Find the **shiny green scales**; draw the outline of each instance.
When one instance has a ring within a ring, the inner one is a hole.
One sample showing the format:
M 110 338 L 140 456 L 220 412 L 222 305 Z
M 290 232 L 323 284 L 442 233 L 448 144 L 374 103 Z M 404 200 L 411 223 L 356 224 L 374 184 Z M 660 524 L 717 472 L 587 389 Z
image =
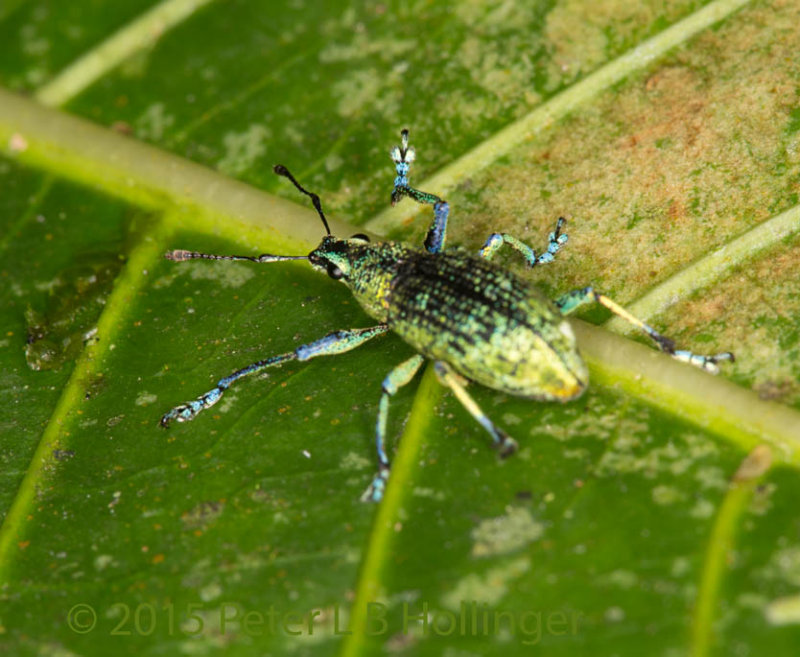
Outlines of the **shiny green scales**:
M 519 252 L 531 267 L 551 262 L 568 237 L 561 232 L 566 220 L 559 219 L 544 252 L 540 254 L 510 234 L 496 233 L 490 236 L 476 257 L 459 250 L 444 251 L 449 205 L 439 196 L 411 188 L 407 175 L 415 153 L 408 145 L 408 131 L 402 131 L 402 143 L 390 152 L 396 167 L 392 204 L 406 196 L 434 207 L 434 219 L 421 250 L 393 242 L 371 243 L 365 234 L 343 239 L 332 237 L 318 196 L 304 189 L 284 166 L 275 166 L 275 172 L 288 178 L 300 191 L 310 197 L 327 232 L 319 246 L 306 256 L 225 256 L 178 250 L 165 255 L 176 262 L 192 259 L 241 260 L 263 263 L 289 260 L 308 260 L 313 267 L 346 284 L 363 309 L 380 323 L 370 328 L 336 331 L 290 352 L 255 362 L 220 380 L 212 390 L 167 412 L 161 419 L 162 426 L 194 419 L 201 411 L 215 404 L 236 380 L 287 362 L 346 352 L 391 330 L 420 352 L 394 368 L 383 381 L 375 432 L 379 471 L 361 499 L 379 502 L 389 479 L 390 463 L 384 447 L 389 401 L 398 389 L 409 382 L 426 359 L 433 361 L 439 380 L 451 389 L 468 411 L 492 436 L 493 445 L 503 457 L 515 451 L 516 442 L 495 425 L 482 411 L 465 389 L 469 380 L 520 397 L 549 401 L 567 401 L 581 395 L 588 382 L 588 372 L 577 350 L 575 338 L 565 316 L 584 303 L 597 302 L 639 327 L 668 355 L 716 374 L 718 361 L 734 359 L 730 352 L 705 356 L 675 349 L 674 343 L 628 313 L 609 298 L 588 287 L 571 292 L 552 302 L 526 281 L 489 261 L 503 244 Z
M 509 394 L 545 400 L 561 400 L 579 395 L 589 376 L 575 348 L 575 340 L 570 327 L 556 305 L 530 284 L 491 263 L 462 252 L 446 252 L 436 255 L 390 243 L 382 250 L 390 257 L 377 268 L 359 252 L 376 249 L 371 245 L 351 247 L 352 263 L 340 265 L 357 284 L 351 286 L 354 296 L 375 319 L 385 323 L 425 357 L 446 362 L 459 374 L 470 380 Z

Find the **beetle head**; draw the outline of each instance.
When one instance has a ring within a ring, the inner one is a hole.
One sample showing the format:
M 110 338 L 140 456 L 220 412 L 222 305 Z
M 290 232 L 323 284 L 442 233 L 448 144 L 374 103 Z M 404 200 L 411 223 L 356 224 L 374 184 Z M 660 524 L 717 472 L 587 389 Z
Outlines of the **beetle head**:
M 308 260 L 315 269 L 325 272 L 334 280 L 346 279 L 349 275 L 353 258 L 358 256 L 361 247 L 369 243 L 367 235 L 357 234 L 348 239 L 340 239 L 329 235 L 325 236 L 319 246 L 308 255 Z

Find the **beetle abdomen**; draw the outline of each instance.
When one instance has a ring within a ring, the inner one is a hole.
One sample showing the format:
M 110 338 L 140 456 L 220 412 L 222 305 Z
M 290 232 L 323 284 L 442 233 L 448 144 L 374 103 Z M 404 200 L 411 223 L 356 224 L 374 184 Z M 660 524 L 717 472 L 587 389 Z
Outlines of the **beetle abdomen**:
M 588 372 L 576 349 L 575 339 L 569 326 L 554 304 L 528 283 L 486 261 L 460 253 L 444 253 L 433 256 L 423 252 L 408 251 L 397 264 L 388 299 L 388 323 L 397 334 L 427 357 L 445 361 L 465 377 L 494 389 L 519 396 L 551 400 L 567 400 L 580 395 L 588 381 Z

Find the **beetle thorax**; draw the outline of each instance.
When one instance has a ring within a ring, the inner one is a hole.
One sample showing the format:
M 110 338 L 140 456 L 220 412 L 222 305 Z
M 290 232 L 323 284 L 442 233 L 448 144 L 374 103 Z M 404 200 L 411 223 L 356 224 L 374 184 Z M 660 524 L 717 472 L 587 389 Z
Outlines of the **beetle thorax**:
M 338 239 L 327 235 L 318 247 L 309 254 L 309 261 L 315 268 L 342 282 L 349 287 L 355 298 L 368 314 L 380 321 L 385 321 L 391 282 L 407 248 L 395 243 L 389 242 L 370 243 L 363 239 Z

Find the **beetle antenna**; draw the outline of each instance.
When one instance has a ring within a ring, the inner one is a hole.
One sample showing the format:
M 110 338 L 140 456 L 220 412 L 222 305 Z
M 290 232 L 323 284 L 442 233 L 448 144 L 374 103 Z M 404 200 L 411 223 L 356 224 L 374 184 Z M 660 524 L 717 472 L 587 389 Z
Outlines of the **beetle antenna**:
M 221 255 L 202 253 L 185 250 L 175 250 L 167 252 L 164 256 L 165 258 L 176 262 L 181 262 L 193 259 L 228 260 L 245 260 L 258 263 L 264 263 L 293 260 L 307 260 L 309 256 L 290 256 L 267 254 L 262 254 L 258 256 Z
M 279 164 L 274 166 L 274 172 L 289 179 L 300 192 L 310 197 L 314 206 L 320 217 L 329 236 L 331 236 L 331 232 L 326 218 L 323 212 L 320 199 L 318 195 L 303 188 L 285 166 Z

